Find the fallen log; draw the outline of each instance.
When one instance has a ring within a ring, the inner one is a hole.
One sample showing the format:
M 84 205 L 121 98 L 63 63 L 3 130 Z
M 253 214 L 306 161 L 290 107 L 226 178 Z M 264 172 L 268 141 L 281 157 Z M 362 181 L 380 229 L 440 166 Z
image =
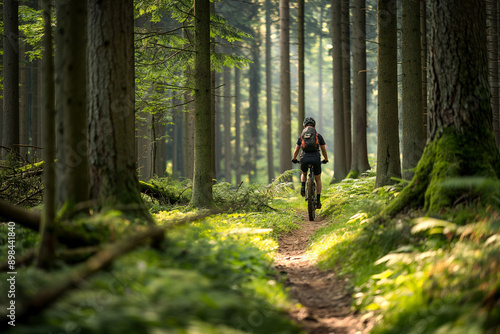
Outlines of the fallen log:
M 182 195 L 185 190 L 179 194 L 176 194 L 172 192 L 158 186 L 152 183 L 148 183 L 143 181 L 139 181 L 140 185 L 140 191 L 144 194 L 149 196 L 163 203 L 172 204 L 176 204 L 182 201 Z

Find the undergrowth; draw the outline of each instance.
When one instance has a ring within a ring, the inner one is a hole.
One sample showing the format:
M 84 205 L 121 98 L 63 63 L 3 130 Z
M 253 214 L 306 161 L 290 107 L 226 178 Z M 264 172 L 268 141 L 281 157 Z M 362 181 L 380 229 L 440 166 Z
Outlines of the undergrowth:
M 348 179 L 328 188 L 325 195 L 323 214 L 332 219 L 332 224 L 318 231 L 312 243 L 311 251 L 317 255 L 323 268 L 335 268 L 352 279 L 353 307 L 363 312 L 376 323 L 372 333 L 498 333 L 500 329 L 500 234 L 500 211 L 498 207 L 482 207 L 479 201 L 471 204 L 460 204 L 452 209 L 442 210 L 439 217 L 429 217 L 420 211 L 408 211 L 390 219 L 379 215 L 379 211 L 393 198 L 399 194 L 400 186 L 382 188 L 374 190 L 374 177 L 356 179 Z
M 235 189 L 221 184 L 215 192 L 221 195 L 221 203 L 232 203 L 239 211 L 215 215 L 168 232 L 162 248 L 156 249 L 145 247 L 139 248 L 115 261 L 112 266 L 90 278 L 80 281 L 76 288 L 27 324 L 17 323 L 8 333 L 188 333 L 300 333 L 300 329 L 286 317 L 286 310 L 293 307 L 283 287 L 283 278 L 273 268 L 272 256 L 278 245 L 276 240 L 279 235 L 299 227 L 300 216 L 290 209 L 272 210 L 272 197 L 283 190 L 280 184 Z M 57 269 L 51 272 L 46 272 L 30 266 L 16 268 L 16 308 L 20 311 L 26 302 L 50 287 L 68 279 L 75 267 L 59 262 Z M 184 206 L 162 205 L 157 203 L 150 206 L 158 224 L 190 214 Z M 39 239 L 35 233 L 16 225 L 16 254 L 21 255 L 36 246 Z M 239 192 L 256 194 L 258 200 L 241 206 L 247 199 L 239 197 Z M 0 291 L 8 291 L 7 273 L 3 271 L 0 275 Z M 0 241 L 0 261 L 5 260 L 8 246 L 3 237 Z M 0 298 L 0 315 L 5 319 L 8 299 Z M 0 235 L 7 235 L 8 225 L 0 224 Z M 185 189 L 186 184 L 172 184 L 168 186 Z M 92 220 L 100 220 L 97 214 Z

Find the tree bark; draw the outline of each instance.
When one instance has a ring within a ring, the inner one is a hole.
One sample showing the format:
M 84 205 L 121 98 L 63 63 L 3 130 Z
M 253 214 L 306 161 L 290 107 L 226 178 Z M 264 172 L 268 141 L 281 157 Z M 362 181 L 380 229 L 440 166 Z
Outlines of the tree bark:
M 266 47 L 265 51 L 266 59 L 265 67 L 266 75 L 266 98 L 267 136 L 267 158 L 268 180 L 270 184 L 274 178 L 274 162 L 273 145 L 274 141 L 273 132 L 273 128 L 272 91 L 272 84 L 271 53 L 272 49 L 271 40 L 271 0 L 266 0 Z M 238 185 L 240 182 L 236 181 Z
M 241 79 L 241 70 L 237 67 L 235 67 L 235 77 L 234 81 L 235 87 L 234 86 L 235 94 L 235 155 L 234 159 L 236 166 L 235 170 L 236 178 L 236 184 L 241 184 L 242 172 L 241 149 L 241 84 L 240 86 Z
M 319 37 L 318 68 L 318 116 L 316 128 L 319 133 L 324 133 L 323 108 L 323 60 L 324 56 L 323 51 L 323 31 L 322 31 L 324 19 L 324 6 L 320 6 L 319 22 L 320 30 Z
M 345 127 L 344 98 L 342 85 L 343 85 L 342 41 L 341 24 L 341 3 L 337 0 L 331 0 L 332 28 L 331 30 L 332 36 L 333 80 L 333 103 L 334 125 L 334 176 L 331 182 L 341 182 L 347 175 L 345 132 Z
M 354 0 L 353 3 L 353 93 L 353 139 L 352 148 L 351 171 L 357 175 L 360 173 L 370 169 L 367 152 L 367 90 L 366 67 L 366 0 Z
M 279 6 L 280 10 L 280 124 L 280 174 L 292 168 L 291 161 L 291 128 L 290 99 L 290 48 L 289 41 L 290 37 L 289 26 L 289 0 L 280 0 Z
M 232 101 L 231 92 L 231 69 L 225 66 L 223 70 L 224 92 L 224 133 L 224 158 L 225 180 L 226 182 L 231 183 L 233 166 L 232 166 L 231 137 L 232 139 L 231 130 L 231 99 Z
M 259 111 L 260 74 L 260 35 L 259 29 L 254 29 L 254 39 L 252 40 L 251 55 L 252 62 L 249 67 L 249 92 L 250 96 L 249 107 L 249 130 L 250 134 L 249 141 L 249 181 L 252 183 L 256 182 L 257 178 L 257 168 L 258 148 L 260 143 L 258 133 Z
M 305 63 L 304 23 L 304 0 L 297 0 L 298 11 L 297 15 L 298 19 L 297 25 L 298 51 L 298 126 L 297 133 L 301 133 L 303 128 L 303 123 L 305 116 L 305 75 L 304 71 Z
M 150 214 L 144 206 L 140 195 L 136 170 L 135 129 L 134 53 L 133 36 L 133 0 L 116 1 L 108 0 L 89 0 L 89 9 L 88 63 L 89 71 L 89 154 L 91 177 L 91 197 L 98 200 L 103 206 L 119 209 L 126 207 L 131 216 L 145 219 L 152 223 Z
M 194 174 L 192 198 L 191 203 L 194 207 L 201 208 L 214 207 L 212 188 L 214 157 L 212 151 L 213 146 L 211 141 L 206 138 L 212 138 L 212 124 L 211 101 L 212 97 L 211 90 L 210 57 L 210 0 L 195 0 L 194 5 L 195 45 L 195 111 Z
M 486 1 L 487 9 L 487 28 L 488 50 L 489 79 L 491 90 L 491 99 L 493 119 L 493 130 L 497 146 L 500 146 L 500 119 L 499 96 L 499 83 L 498 48 L 499 48 L 498 41 L 498 0 Z
M 378 12 L 377 23 L 379 40 L 377 65 L 378 83 L 379 92 L 378 96 L 377 149 L 377 162 L 376 187 L 379 187 L 396 183 L 392 178 L 401 178 L 401 173 L 399 141 L 398 103 L 397 80 L 397 19 L 396 0 L 378 0 Z
M 492 197 L 473 190 L 469 187 L 450 187 L 442 182 L 451 178 L 478 176 L 487 180 L 500 178 L 500 152 L 495 143 L 493 132 L 488 73 L 486 33 L 486 10 L 484 0 L 448 0 L 430 3 L 431 22 L 430 49 L 430 140 L 419 163 L 413 180 L 386 209 L 384 213 L 395 214 L 406 208 L 423 206 L 430 213 L 435 213 L 446 207 L 451 207 L 463 201 L 479 201 L 484 204 L 496 201 Z
M 29 145 L 28 136 L 28 100 L 28 90 L 27 69 L 28 63 L 26 55 L 27 45 L 26 41 L 23 41 L 20 50 L 20 58 L 21 62 L 20 67 L 20 99 L 19 122 L 19 144 L 24 145 Z M 28 147 L 26 146 L 19 146 L 19 153 L 23 160 L 27 160 L 29 158 L 27 157 Z
M 403 0 L 401 13 L 402 41 L 401 50 L 402 48 L 402 151 L 403 179 L 410 181 L 414 174 L 413 170 L 417 165 L 421 157 L 425 144 L 426 135 L 424 128 L 424 118 L 422 112 L 422 82 L 421 43 L 420 20 L 420 5 L 419 1 L 411 0 Z
M 44 201 L 43 213 L 40 226 L 40 230 L 41 240 L 38 252 L 37 265 L 40 268 L 49 268 L 54 266 L 56 242 L 56 236 L 54 232 L 55 220 L 55 151 L 55 93 L 53 48 L 51 18 L 51 6 L 49 0 L 42 1 L 43 8 L 44 28 L 43 48 L 43 78 L 44 86 L 42 112 L 43 112 L 44 126 L 43 156 L 44 164 L 43 180 L 45 186 L 43 199 Z
M 65 178 L 64 182 L 66 209 L 70 210 L 77 203 L 87 201 L 89 197 L 89 184 L 87 150 L 87 128 L 86 79 L 86 58 L 81 56 L 86 53 L 86 3 L 81 1 L 70 0 L 59 4 L 57 9 L 56 50 L 56 62 L 63 80 L 58 82 L 62 94 L 58 103 L 64 115 L 64 138 L 63 142 L 65 161 L 64 159 Z M 44 118 L 43 123 L 49 121 Z
M 342 66 L 342 76 L 343 82 L 342 87 L 343 91 L 344 117 L 345 129 L 344 127 L 345 137 L 345 151 L 346 171 L 350 170 L 352 154 L 352 143 L 351 98 L 351 72 L 350 49 L 350 21 L 349 0 L 341 0 L 341 22 Z
M 19 145 L 19 43 L 18 0 L 5 0 L 3 3 L 3 27 L 4 31 L 3 54 L 3 73 L 4 77 L 3 86 L 3 121 L 2 128 L 3 140 L 2 145 L 8 148 L 17 154 L 19 151 L 18 143 Z M 10 152 L 2 152 L 7 154 Z
M 420 0 L 420 22 L 421 44 L 421 61 L 422 67 L 421 72 L 422 78 L 422 110 L 424 126 L 424 134 L 426 139 L 429 133 L 428 120 L 428 112 L 427 108 L 428 92 L 427 94 L 428 86 L 427 88 L 428 77 L 427 73 L 428 69 L 428 51 L 427 44 L 428 46 L 427 37 L 427 11 L 426 0 Z

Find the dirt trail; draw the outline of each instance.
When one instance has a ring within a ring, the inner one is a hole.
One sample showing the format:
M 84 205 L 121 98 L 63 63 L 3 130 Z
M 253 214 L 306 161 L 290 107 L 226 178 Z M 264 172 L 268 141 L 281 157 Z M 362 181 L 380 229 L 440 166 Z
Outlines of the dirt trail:
M 303 228 L 283 236 L 279 240 L 279 248 L 275 258 L 275 267 L 281 272 L 286 274 L 288 278 L 286 285 L 290 288 L 291 297 L 302 305 L 302 308 L 292 310 L 290 316 L 296 320 L 307 333 L 320 334 L 334 333 L 339 334 L 348 334 L 367 333 L 372 326 L 351 310 L 351 297 L 347 289 L 347 282 L 338 278 L 334 271 L 321 271 L 316 266 L 316 260 L 306 254 L 309 239 L 317 229 L 327 225 L 327 221 L 318 216 L 314 222 L 307 221 L 306 213 L 304 216 Z

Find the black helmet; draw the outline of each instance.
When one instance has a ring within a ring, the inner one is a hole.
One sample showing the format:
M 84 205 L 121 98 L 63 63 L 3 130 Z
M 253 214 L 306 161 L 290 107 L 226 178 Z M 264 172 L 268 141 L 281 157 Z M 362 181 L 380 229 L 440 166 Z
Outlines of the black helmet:
M 304 119 L 303 125 L 304 127 L 310 124 L 311 125 L 315 128 L 316 122 L 312 117 L 308 117 Z

